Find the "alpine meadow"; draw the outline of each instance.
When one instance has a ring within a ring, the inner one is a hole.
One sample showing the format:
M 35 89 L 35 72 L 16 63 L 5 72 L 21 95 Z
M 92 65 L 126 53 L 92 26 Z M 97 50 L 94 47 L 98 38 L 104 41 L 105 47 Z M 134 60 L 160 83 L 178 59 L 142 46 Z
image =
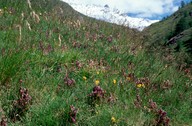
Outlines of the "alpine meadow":
M 0 0 L 0 126 L 88 126 L 192 126 L 192 3 L 188 3 L 181 6 L 177 12 L 159 22 L 155 23 L 141 31 L 136 29 L 105 22 L 88 17 L 76 11 L 66 3 L 59 0 Z

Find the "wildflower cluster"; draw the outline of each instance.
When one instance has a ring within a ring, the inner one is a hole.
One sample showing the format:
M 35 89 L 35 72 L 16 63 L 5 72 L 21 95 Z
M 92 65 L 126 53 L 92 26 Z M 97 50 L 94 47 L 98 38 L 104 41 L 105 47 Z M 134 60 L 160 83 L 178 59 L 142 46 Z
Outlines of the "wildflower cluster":
M 105 91 L 99 86 L 95 86 L 93 89 L 92 93 L 89 95 L 96 98 L 104 98 Z
M 28 91 L 26 88 L 22 88 L 22 86 L 19 91 L 20 98 L 18 100 L 14 101 L 13 105 L 13 109 L 11 113 L 10 114 L 12 120 L 13 118 L 13 121 L 19 120 L 21 115 L 22 116 L 23 116 L 25 112 L 29 109 L 29 105 L 30 105 L 32 99 L 30 95 L 29 96 Z
M 68 75 L 67 73 L 64 79 L 64 83 L 68 86 L 73 86 L 75 84 L 75 80 L 74 79 L 70 79 L 68 76 Z
M 140 78 L 142 79 L 138 79 L 136 82 L 136 87 L 139 88 L 144 88 L 149 85 L 150 82 L 148 78 Z
M 72 104 L 70 107 L 69 118 L 70 116 L 69 121 L 72 123 L 76 123 L 76 117 L 78 110 L 79 109 L 76 109 Z
M 22 86 L 19 91 L 20 97 L 17 101 L 15 105 L 22 108 L 26 108 L 29 104 L 30 103 L 32 98 L 31 97 L 28 93 L 28 90 L 26 88 L 22 88 Z
M 111 35 L 107 37 L 107 42 L 110 43 L 114 40 L 113 39 L 112 35 Z
M 170 120 L 167 115 L 167 110 L 170 115 L 174 115 L 173 120 L 181 119 L 173 123 L 181 122 L 184 117 L 187 122 L 189 119 L 187 109 L 190 102 L 190 93 L 191 82 L 183 74 L 177 73 L 172 76 L 168 76 L 175 72 L 175 66 L 183 70 L 186 64 L 172 64 L 168 59 L 179 59 L 179 57 L 165 55 L 173 51 L 165 48 L 166 52 L 162 57 L 166 59 L 165 61 L 170 67 L 166 66 L 164 70 L 164 62 L 159 62 L 159 55 L 155 54 L 149 58 L 151 51 L 147 51 L 148 44 L 143 44 L 150 36 L 144 32 L 137 33 L 137 30 L 126 28 L 116 25 L 90 20 L 82 15 L 73 11 L 66 5 L 54 0 L 43 0 L 43 2 L 27 0 L 28 6 L 26 9 L 26 3 L 15 0 L 15 2 L 4 2 L 0 9 L 0 17 L 2 20 L 2 25 L 0 25 L 2 40 L 0 50 L 2 62 L 1 64 L 0 83 L 2 86 L 0 93 L 2 104 L 0 100 L 0 115 L 1 113 L 1 107 L 6 110 L 7 116 L 0 118 L 0 126 L 7 126 L 9 121 L 13 125 L 11 121 L 22 121 L 17 124 L 22 125 L 28 124 L 35 125 L 41 124 L 52 125 L 111 125 L 147 125 L 168 126 Z M 12 97 L 15 97 L 13 92 L 14 88 L 10 86 L 16 83 L 19 83 L 14 86 L 32 83 L 30 91 L 34 90 L 38 95 L 36 101 L 39 103 L 31 106 L 32 97 L 29 94 L 28 90 L 24 88 L 19 88 L 19 95 L 15 98 L 13 103 L 9 104 Z M 148 106 L 148 101 L 149 97 L 158 98 L 156 97 L 161 96 L 160 100 L 165 111 L 158 107 L 156 103 L 150 100 Z M 170 111 L 171 106 L 175 106 L 177 110 L 182 107 L 181 114 L 175 114 L 175 111 Z M 185 70 L 186 75 L 191 77 L 192 67 Z M 146 119 L 152 119 L 152 124 L 145 124 Z M 45 106 L 45 110 L 38 110 Z M 174 79 L 179 77 L 179 81 Z M 21 81 L 20 77 L 25 79 Z M 32 107 L 31 112 L 28 110 Z M 162 83 L 163 79 L 167 79 Z M 168 80 L 173 80 L 174 82 Z
M 163 111 L 165 110 L 160 109 L 159 111 L 158 109 L 157 117 L 156 121 L 157 125 L 164 124 L 162 125 L 168 126 L 170 121 L 170 120 L 167 116 L 167 112 Z
M 97 102 L 101 101 L 102 98 L 104 98 L 105 91 L 99 86 L 95 86 L 93 89 L 92 93 L 90 94 L 89 94 L 91 102 L 90 100 L 90 104 L 95 104 Z
M 78 69 L 82 68 L 83 67 L 82 63 L 81 63 L 78 61 L 77 60 L 75 64 Z
M 143 88 L 141 87 L 145 88 L 145 84 L 141 81 L 139 79 L 136 83 L 136 87 L 139 88 Z
M 8 126 L 7 121 L 8 120 L 4 117 L 2 117 L 0 124 L 0 126 Z
M 159 109 L 158 108 L 158 107 L 155 101 L 154 103 L 153 100 L 149 100 L 149 108 L 156 116 L 156 123 L 155 121 L 156 124 L 154 125 L 160 125 L 169 126 L 170 119 L 167 117 L 167 112 L 163 111 L 165 110 Z

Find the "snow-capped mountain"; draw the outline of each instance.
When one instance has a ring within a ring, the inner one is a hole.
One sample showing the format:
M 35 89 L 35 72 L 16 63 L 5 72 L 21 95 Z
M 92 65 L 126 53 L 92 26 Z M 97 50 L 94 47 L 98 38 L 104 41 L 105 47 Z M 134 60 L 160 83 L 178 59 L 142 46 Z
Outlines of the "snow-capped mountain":
M 143 29 L 151 24 L 160 21 L 158 20 L 151 20 L 142 18 L 138 18 L 130 17 L 126 14 L 117 9 L 111 8 L 107 5 L 103 6 L 97 5 L 89 5 L 79 4 L 73 3 L 73 0 L 61 0 L 65 2 L 66 2 L 71 6 L 77 11 L 81 13 L 90 17 L 97 18 L 95 19 L 103 20 L 108 22 L 117 24 L 132 27 L 130 28 L 135 28 L 139 30 L 143 30 Z

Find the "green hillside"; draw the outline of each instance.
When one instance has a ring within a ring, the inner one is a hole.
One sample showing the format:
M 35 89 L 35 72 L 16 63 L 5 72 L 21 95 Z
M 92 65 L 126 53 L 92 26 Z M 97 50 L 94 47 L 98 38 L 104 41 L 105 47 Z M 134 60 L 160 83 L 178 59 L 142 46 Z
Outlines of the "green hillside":
M 0 126 L 22 126 L 67 126 L 71 125 L 86 126 L 154 126 L 166 126 L 170 125 L 177 126 L 190 126 L 192 123 L 192 78 L 189 70 L 184 72 L 179 70 L 173 64 L 176 62 L 169 63 L 157 53 L 149 53 L 147 44 L 152 41 L 146 41 L 146 33 L 125 27 L 96 20 L 85 16 L 75 11 L 67 4 L 58 0 L 19 0 L 0 0 L 0 88 Z M 152 29 L 151 33 L 157 34 Z M 186 35 L 191 32 L 186 30 Z
M 192 39 L 192 3 L 189 3 L 182 7 L 176 12 L 169 17 L 168 17 L 161 21 L 157 23 L 153 24 L 149 27 L 143 31 L 149 33 L 150 39 L 148 44 L 149 44 L 150 49 L 154 48 L 163 49 L 161 48 L 171 49 L 177 53 L 174 54 L 186 52 L 187 53 L 181 55 L 185 55 L 182 59 L 183 62 L 187 62 L 188 64 L 192 64 Z

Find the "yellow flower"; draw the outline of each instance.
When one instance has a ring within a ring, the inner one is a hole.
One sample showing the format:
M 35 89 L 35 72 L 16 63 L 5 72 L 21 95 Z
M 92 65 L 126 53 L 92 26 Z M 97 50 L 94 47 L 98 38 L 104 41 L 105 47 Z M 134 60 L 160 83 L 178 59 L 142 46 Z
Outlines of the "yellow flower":
M 87 80 L 87 77 L 85 76 L 83 76 L 83 80 Z
M 112 123 L 116 123 L 118 121 L 114 118 L 116 117 L 111 116 L 113 117 L 111 119 Z
M 117 82 L 114 78 L 113 80 L 113 84 L 116 85 Z
M 130 81 L 131 79 L 131 77 L 127 77 L 127 80 Z
M 141 87 L 145 88 L 145 85 L 143 83 L 139 83 L 138 85 L 137 83 L 137 88 L 141 88 Z
M 137 84 L 137 88 L 141 88 L 142 86 L 142 84 Z
M 145 88 L 145 86 L 146 85 L 142 84 L 142 87 Z
M 98 86 L 100 82 L 101 81 L 97 80 L 95 81 L 95 85 L 97 85 Z
M 98 76 L 99 72 L 99 71 L 97 71 L 96 73 Z

